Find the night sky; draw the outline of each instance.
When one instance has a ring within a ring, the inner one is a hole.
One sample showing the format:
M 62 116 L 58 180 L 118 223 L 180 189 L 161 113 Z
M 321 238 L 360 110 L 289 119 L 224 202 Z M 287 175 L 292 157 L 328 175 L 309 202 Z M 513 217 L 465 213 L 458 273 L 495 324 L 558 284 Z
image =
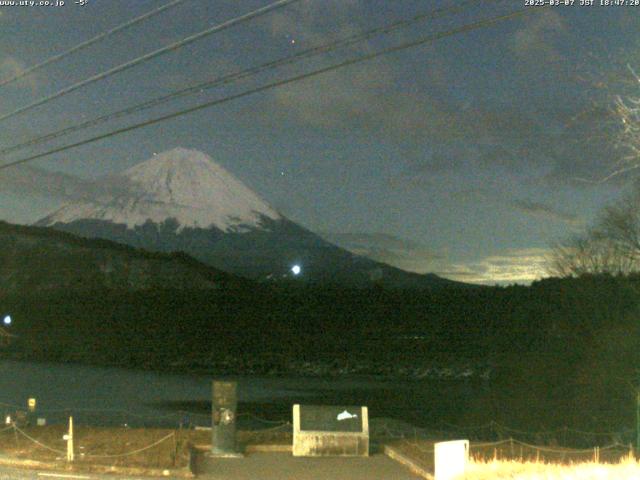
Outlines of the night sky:
M 0 170 L 0 218 L 17 223 L 31 223 L 74 198 L 82 181 L 123 170 L 160 152 L 180 146 L 205 152 L 247 184 L 284 215 L 335 242 L 408 270 L 435 273 L 458 280 L 487 283 L 527 283 L 544 275 L 544 259 L 551 243 L 583 229 L 606 203 L 620 196 L 635 178 L 633 172 L 599 183 L 626 152 L 615 144 L 616 120 L 610 113 L 615 95 L 627 96 L 639 93 L 630 68 L 640 69 L 640 7 L 584 7 L 524 7 L 524 0 L 474 2 L 459 13 L 428 21 L 338 51 L 188 97 L 44 144 L 2 156 L 2 164 L 150 118 L 251 89 L 263 84 L 498 15 L 526 8 L 528 14 L 485 28 L 456 35 L 57 154 L 12 169 Z M 198 83 L 438 8 L 459 5 L 463 1 L 373 0 L 305 0 L 208 37 L 0 123 L 0 149 Z M 264 0 L 186 0 L 180 5 L 0 89 L 0 116 L 81 80 L 207 28 L 270 3 Z M 85 7 L 68 0 L 63 7 L 0 7 L 0 80 L 168 2 L 155 0 L 89 0 Z

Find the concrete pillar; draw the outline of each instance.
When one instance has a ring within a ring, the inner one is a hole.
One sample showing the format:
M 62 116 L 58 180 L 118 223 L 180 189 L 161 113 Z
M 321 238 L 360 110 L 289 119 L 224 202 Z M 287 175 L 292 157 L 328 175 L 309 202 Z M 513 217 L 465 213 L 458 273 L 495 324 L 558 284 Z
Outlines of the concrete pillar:
M 237 388 L 237 383 L 229 381 L 213 381 L 212 410 L 212 447 L 211 454 L 215 456 L 228 457 L 237 457 L 241 455 L 237 448 L 236 437 Z

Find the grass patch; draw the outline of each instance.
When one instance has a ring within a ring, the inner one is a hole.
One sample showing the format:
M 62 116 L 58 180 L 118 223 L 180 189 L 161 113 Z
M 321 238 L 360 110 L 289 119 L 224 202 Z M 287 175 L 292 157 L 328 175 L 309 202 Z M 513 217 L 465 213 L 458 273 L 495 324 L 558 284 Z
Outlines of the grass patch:
M 599 449 L 574 449 L 531 445 L 513 440 L 497 442 L 470 442 L 470 461 L 465 479 L 469 480 L 510 479 L 542 479 L 549 480 L 560 479 L 565 480 L 614 479 L 627 480 L 640 478 L 640 464 L 635 458 L 629 447 L 619 444 Z M 397 439 L 383 442 L 424 470 L 434 472 L 435 468 L 434 459 L 435 441 L 416 439 Z
M 472 460 L 469 464 L 465 478 L 469 480 L 500 480 L 504 479 L 517 480 L 598 480 L 608 479 L 623 480 L 637 480 L 640 476 L 640 464 L 634 458 L 628 458 L 616 463 L 597 463 L 591 462 L 560 464 L 552 464 L 539 461 L 495 460 Z

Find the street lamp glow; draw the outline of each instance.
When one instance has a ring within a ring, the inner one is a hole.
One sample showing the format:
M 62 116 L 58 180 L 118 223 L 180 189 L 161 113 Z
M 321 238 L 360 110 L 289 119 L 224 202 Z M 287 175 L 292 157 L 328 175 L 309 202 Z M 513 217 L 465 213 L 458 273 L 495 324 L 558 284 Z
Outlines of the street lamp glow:
M 10 325 L 12 322 L 12 320 L 10 316 L 8 315 L 6 315 L 3 320 L 3 323 L 6 325 Z
M 295 275 L 297 276 L 298 275 L 301 273 L 301 268 L 299 265 L 295 265 L 291 268 L 291 272 Z

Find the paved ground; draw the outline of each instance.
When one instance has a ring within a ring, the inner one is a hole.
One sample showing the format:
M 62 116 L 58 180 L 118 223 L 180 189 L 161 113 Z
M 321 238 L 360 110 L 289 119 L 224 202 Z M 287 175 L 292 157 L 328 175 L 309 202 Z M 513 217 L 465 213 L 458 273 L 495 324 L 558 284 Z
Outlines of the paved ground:
M 374 455 L 368 458 L 358 457 L 342 458 L 338 457 L 310 458 L 293 457 L 290 453 L 252 453 L 241 459 L 216 459 L 201 457 L 196 465 L 199 478 L 210 480 L 422 480 L 400 464 L 381 454 Z
M 288 453 L 252 453 L 240 459 L 213 459 L 200 456 L 197 462 L 197 479 L 208 480 L 424 480 L 398 463 L 382 454 L 377 454 L 367 458 L 341 458 L 337 457 L 317 458 L 297 458 Z M 111 475 L 88 473 L 58 472 L 0 467 L 0 480 L 149 480 L 149 477 Z M 167 480 L 183 480 L 166 477 Z
M 7 467 L 0 467 L 0 480 L 149 480 L 149 477 L 129 476 L 122 476 L 108 475 L 65 472 L 52 472 L 41 470 L 19 469 Z M 167 477 L 167 480 L 179 480 L 173 479 Z

